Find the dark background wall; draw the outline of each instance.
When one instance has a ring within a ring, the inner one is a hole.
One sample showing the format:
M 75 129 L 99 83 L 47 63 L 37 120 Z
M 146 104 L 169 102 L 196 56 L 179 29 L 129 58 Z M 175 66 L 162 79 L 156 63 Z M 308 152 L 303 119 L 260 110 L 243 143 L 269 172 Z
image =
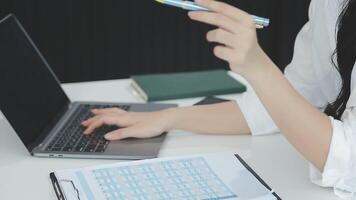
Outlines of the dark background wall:
M 120 0 L 0 0 L 0 18 L 10 13 L 16 14 L 30 34 L 62 82 L 71 82 L 121 78 L 128 77 L 133 74 L 167 72 L 188 71 L 219 68 L 229 68 L 225 63 L 215 58 L 212 53 L 212 46 L 207 43 L 205 39 L 206 32 L 214 27 L 190 21 L 186 15 L 186 11 L 157 4 L 152 0 L 130 0 L 126 1 Z M 290 61 L 292 55 L 294 40 L 298 31 L 307 20 L 307 11 L 310 0 L 232 0 L 228 2 L 256 15 L 268 17 L 273 21 L 270 27 L 259 32 L 259 40 L 262 46 L 282 70 Z

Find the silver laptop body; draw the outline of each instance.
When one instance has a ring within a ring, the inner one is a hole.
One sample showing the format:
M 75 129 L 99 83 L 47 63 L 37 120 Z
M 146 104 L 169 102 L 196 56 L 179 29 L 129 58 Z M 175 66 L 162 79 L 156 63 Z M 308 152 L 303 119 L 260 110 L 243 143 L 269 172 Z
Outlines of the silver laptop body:
M 115 107 L 124 108 L 129 111 L 150 112 L 178 106 L 174 104 L 143 104 L 121 103 L 85 102 L 70 102 L 60 85 L 60 83 L 44 58 L 14 15 L 10 15 L 0 21 L 0 54 L 2 58 L 0 62 L 0 108 L 9 123 L 32 155 L 40 157 L 77 158 L 125 159 L 143 159 L 156 157 L 165 138 L 165 134 L 155 138 L 147 139 L 128 139 L 120 141 L 104 141 L 99 137 L 94 140 L 91 138 L 83 138 L 83 134 L 77 134 L 75 139 L 73 130 L 78 131 L 80 124 L 73 121 L 80 119 L 75 116 L 81 116 L 82 111 L 89 112 L 87 108 L 108 107 Z M 91 141 L 87 145 L 83 147 L 85 141 Z M 62 147 L 54 146 L 59 143 L 64 145 Z M 78 145 L 80 141 L 82 145 L 79 149 Z M 75 126 L 68 127 L 69 123 Z M 116 127 L 110 127 L 112 131 Z M 65 133 L 67 137 L 60 135 Z

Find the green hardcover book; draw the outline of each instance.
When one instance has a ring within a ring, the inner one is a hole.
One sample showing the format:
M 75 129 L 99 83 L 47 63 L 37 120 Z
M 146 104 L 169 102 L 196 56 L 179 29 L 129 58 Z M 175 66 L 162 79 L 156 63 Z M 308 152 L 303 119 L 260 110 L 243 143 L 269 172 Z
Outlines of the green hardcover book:
M 165 100 L 186 98 L 226 94 L 237 93 L 242 93 L 246 91 L 246 86 L 239 82 L 230 76 L 226 70 L 213 70 L 209 71 L 205 71 L 181 73 L 158 74 L 140 75 L 132 76 L 132 87 L 142 96 L 145 101 L 158 101 Z

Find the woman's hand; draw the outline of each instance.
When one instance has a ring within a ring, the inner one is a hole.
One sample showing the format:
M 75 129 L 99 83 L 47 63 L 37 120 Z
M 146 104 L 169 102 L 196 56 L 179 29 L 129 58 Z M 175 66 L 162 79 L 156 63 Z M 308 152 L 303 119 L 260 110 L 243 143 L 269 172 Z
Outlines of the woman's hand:
M 100 127 L 104 125 L 115 125 L 122 128 L 116 130 L 106 134 L 105 137 L 108 140 L 119 140 L 127 138 L 148 138 L 157 136 L 167 131 L 168 119 L 165 114 L 166 110 L 162 111 L 141 113 L 133 112 L 127 112 L 123 110 L 116 108 L 107 108 L 109 109 L 92 110 L 95 116 L 83 122 L 82 124 L 86 129 L 83 134 L 91 134 L 95 129 Z
M 268 58 L 267 56 L 258 44 L 255 24 L 252 16 L 244 11 L 222 2 L 209 0 L 196 0 L 197 4 L 207 8 L 211 11 L 210 12 L 202 11 L 195 11 L 189 12 L 189 17 L 194 20 L 213 25 L 218 27 L 218 28 L 207 33 L 207 40 L 210 42 L 215 42 L 221 44 L 214 48 L 214 53 L 217 57 L 226 61 L 229 63 L 231 70 L 244 76 L 248 71 L 264 64 Z
M 228 62 L 233 71 L 240 74 L 246 78 L 256 93 L 276 125 L 288 140 L 292 144 L 310 161 L 320 170 L 322 171 L 326 162 L 332 137 L 332 127 L 329 117 L 311 104 L 293 87 L 278 68 L 268 57 L 259 46 L 256 35 L 256 31 L 252 16 L 236 8 L 221 2 L 208 0 L 195 0 L 198 4 L 209 9 L 211 12 L 198 11 L 190 12 L 189 16 L 194 20 L 217 26 L 218 29 L 211 31 L 207 34 L 207 41 L 221 43 L 213 50 L 216 56 Z

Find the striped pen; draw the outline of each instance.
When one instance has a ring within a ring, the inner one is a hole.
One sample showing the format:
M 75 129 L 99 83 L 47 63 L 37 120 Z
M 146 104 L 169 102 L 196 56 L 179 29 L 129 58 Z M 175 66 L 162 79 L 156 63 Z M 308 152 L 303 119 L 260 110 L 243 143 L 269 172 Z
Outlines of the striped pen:
M 209 11 L 208 9 L 200 6 L 191 1 L 177 0 L 154 0 L 157 2 L 164 4 L 181 8 L 186 10 L 195 11 Z M 270 20 L 266 18 L 255 16 L 253 15 L 254 20 L 256 25 L 256 28 L 261 29 L 270 25 Z

